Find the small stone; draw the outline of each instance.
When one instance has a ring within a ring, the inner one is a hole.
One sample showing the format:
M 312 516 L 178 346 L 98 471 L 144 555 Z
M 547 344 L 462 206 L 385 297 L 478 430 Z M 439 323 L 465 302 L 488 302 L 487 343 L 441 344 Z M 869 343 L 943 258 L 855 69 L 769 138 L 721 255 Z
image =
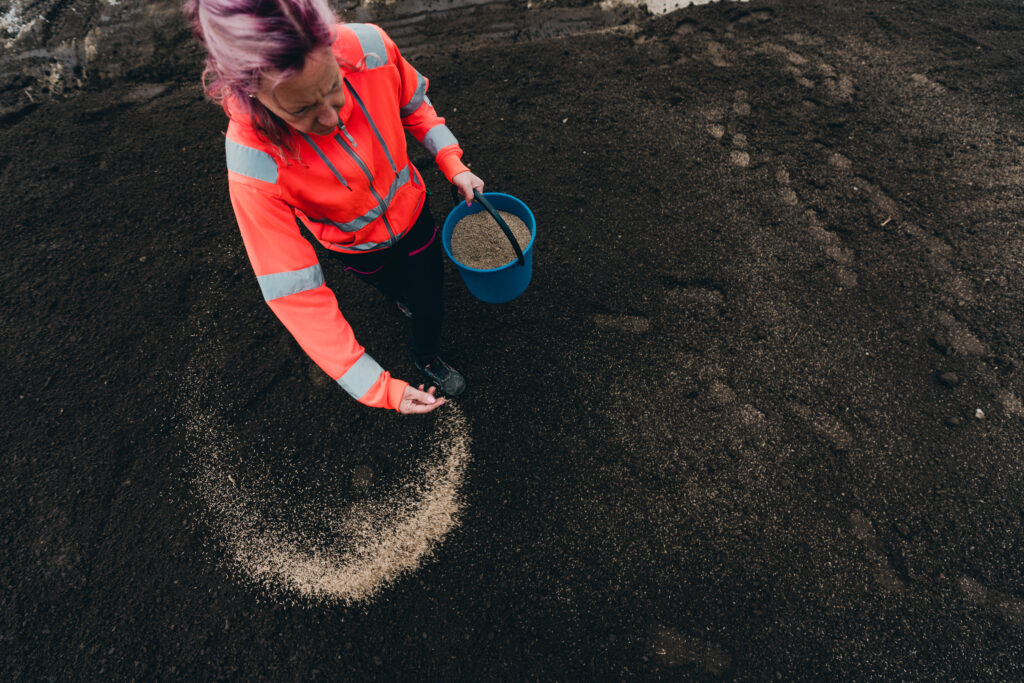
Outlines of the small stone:
M 985 414 L 981 408 L 977 408 L 975 411 L 975 417 L 980 420 L 986 419 L 985 418 Z
M 146 256 L 142 256 L 138 258 L 140 263 L 144 263 L 147 261 L 147 257 Z
M 738 133 L 733 135 L 732 141 L 734 146 L 741 149 L 745 149 L 748 145 L 747 136 L 740 133 Z
M 721 139 L 725 134 L 725 127 L 720 124 L 715 123 L 708 125 L 707 130 L 710 136 L 716 139 Z
M 952 372 L 944 372 L 938 377 L 941 383 L 946 386 L 951 387 L 958 385 L 961 381 L 959 377 L 956 373 Z
M 733 112 L 740 116 L 745 116 L 751 114 L 751 108 L 749 103 L 745 102 L 736 102 L 733 106 Z

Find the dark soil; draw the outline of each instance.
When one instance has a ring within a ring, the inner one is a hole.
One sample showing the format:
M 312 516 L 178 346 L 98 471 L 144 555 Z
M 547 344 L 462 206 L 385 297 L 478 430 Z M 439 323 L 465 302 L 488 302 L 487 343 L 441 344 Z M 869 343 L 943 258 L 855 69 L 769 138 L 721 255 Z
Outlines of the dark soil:
M 201 99 L 197 76 L 155 61 L 150 72 L 17 111 L 0 130 L 3 325 L 2 678 L 8 679 L 593 679 L 1016 679 L 1024 667 L 1024 234 L 1024 15 L 1017 0 L 759 1 L 692 8 L 610 29 L 542 39 L 529 32 L 461 47 L 438 38 L 415 59 L 474 170 L 491 189 L 520 196 L 538 218 L 532 284 L 516 301 L 496 307 L 472 299 L 448 263 L 447 356 L 471 384 L 458 402 L 474 439 L 461 524 L 422 567 L 367 604 L 348 606 L 296 600 L 240 580 L 226 565 L 191 483 L 195 458 L 223 457 L 243 476 L 280 476 L 282 494 L 309 489 L 308 475 L 336 493 L 395 482 L 438 416 L 406 417 L 361 407 L 316 369 L 263 303 L 228 206 L 220 110 Z M 404 352 L 406 322 L 356 279 L 327 271 L 360 341 L 396 376 L 418 379 Z M 443 178 L 416 147 L 438 218 L 451 208 Z M 474 15 L 482 33 L 494 29 L 483 9 Z

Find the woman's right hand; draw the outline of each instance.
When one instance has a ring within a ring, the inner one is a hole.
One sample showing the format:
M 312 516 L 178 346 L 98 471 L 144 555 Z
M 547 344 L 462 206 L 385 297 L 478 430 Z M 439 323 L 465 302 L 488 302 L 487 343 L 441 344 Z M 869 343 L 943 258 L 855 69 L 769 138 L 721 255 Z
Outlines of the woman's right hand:
M 424 391 L 424 385 L 420 384 L 417 390 L 411 385 L 407 386 L 400 402 L 399 412 L 403 414 L 419 414 L 431 412 L 445 403 L 446 398 L 435 398 L 436 387 L 430 387 L 428 391 Z

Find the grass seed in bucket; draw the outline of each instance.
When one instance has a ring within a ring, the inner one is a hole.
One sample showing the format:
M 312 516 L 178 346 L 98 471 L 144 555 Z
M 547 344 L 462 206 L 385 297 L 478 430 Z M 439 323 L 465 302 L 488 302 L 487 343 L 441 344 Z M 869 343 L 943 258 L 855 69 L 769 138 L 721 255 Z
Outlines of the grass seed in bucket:
M 451 240 L 451 249 L 453 258 L 463 265 L 478 269 L 492 269 L 511 263 L 517 259 L 517 255 L 510 242 L 487 212 L 483 211 L 467 215 L 457 222 L 452 231 Z M 521 250 L 525 250 L 529 244 L 532 237 L 530 229 L 521 218 L 507 211 L 498 211 L 511 230 Z

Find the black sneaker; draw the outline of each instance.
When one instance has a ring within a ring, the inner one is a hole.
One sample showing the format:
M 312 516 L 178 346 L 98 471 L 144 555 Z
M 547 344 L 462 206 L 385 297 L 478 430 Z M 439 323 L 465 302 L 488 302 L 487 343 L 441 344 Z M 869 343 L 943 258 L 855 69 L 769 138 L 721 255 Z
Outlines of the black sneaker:
M 466 387 L 466 382 L 462 375 L 443 361 L 439 356 L 435 356 L 432 360 L 424 364 L 417 361 L 414 363 L 418 369 L 430 378 L 440 391 L 449 396 L 456 396 L 462 393 Z

